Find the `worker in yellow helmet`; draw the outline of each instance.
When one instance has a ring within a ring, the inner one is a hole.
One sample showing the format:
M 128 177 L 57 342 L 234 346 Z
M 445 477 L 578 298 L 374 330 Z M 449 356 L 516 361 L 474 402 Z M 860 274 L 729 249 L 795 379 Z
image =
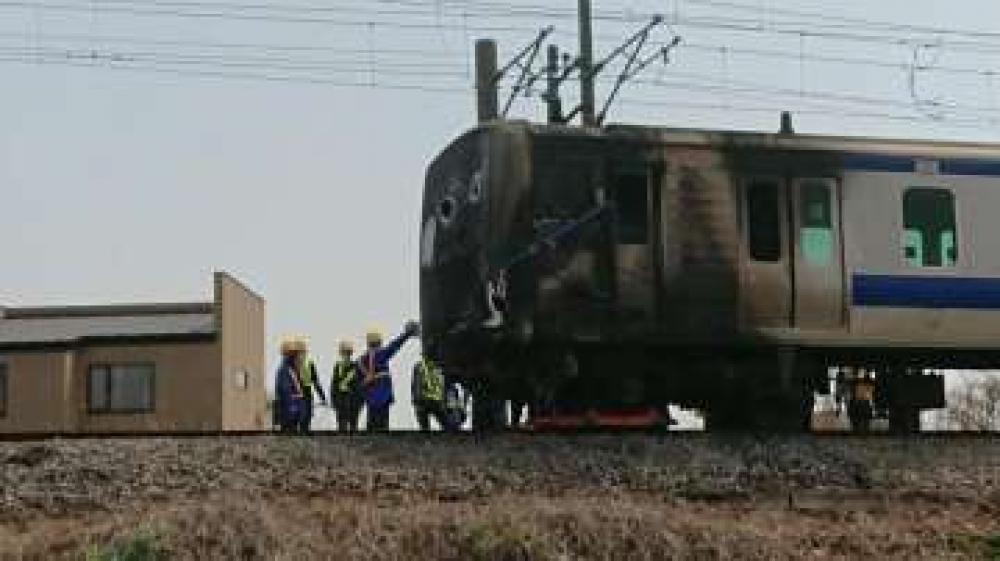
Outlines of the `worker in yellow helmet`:
M 293 337 L 287 337 L 280 344 L 281 361 L 275 379 L 275 402 L 274 415 L 276 423 L 280 428 L 282 432 L 297 432 L 300 428 L 304 411 L 305 396 L 300 381 L 299 371 L 301 360 L 301 355 L 305 353 L 305 345 L 303 340 Z
M 357 361 L 362 377 L 362 382 L 364 387 L 368 426 L 368 430 L 387 430 L 389 426 L 389 410 L 394 401 L 393 385 L 389 365 L 391 360 L 408 340 L 419 333 L 419 324 L 411 321 L 406 324 L 402 333 L 383 347 L 383 334 L 375 328 L 366 334 L 367 350 Z
M 319 381 L 317 369 L 315 362 L 308 352 L 308 344 L 304 338 L 302 342 L 303 350 L 299 355 L 299 364 L 297 370 L 304 397 L 303 411 L 300 420 L 299 432 L 306 434 L 311 433 L 311 423 L 313 418 L 315 395 L 318 395 L 321 404 L 326 405 L 327 399 L 322 386 Z
M 340 342 L 338 346 L 339 359 L 334 366 L 331 379 L 330 394 L 331 402 L 336 414 L 338 430 L 353 432 L 357 430 L 360 413 L 364 400 L 362 389 L 361 378 L 358 366 L 353 359 L 354 348 L 352 343 L 346 340 Z

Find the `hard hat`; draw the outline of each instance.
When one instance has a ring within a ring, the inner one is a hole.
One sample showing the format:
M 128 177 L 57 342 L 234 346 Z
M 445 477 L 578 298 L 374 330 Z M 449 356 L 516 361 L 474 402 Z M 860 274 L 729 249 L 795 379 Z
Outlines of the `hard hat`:
M 287 354 L 299 352 L 305 352 L 307 349 L 306 339 L 296 336 L 287 336 L 281 341 L 280 350 L 281 354 Z
M 352 342 L 347 340 L 341 340 L 338 345 L 338 349 L 340 353 L 348 353 L 353 352 L 354 346 Z
M 369 345 L 374 344 L 378 344 L 382 342 L 384 338 L 382 331 L 378 328 L 372 328 L 367 331 L 366 336 L 366 341 Z

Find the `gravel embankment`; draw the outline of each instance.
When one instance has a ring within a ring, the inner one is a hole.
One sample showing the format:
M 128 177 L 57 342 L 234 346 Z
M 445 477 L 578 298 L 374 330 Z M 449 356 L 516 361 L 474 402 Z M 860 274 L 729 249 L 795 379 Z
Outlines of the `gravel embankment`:
M 590 436 L 568 437 L 509 435 L 487 438 L 368 435 L 356 437 L 51 441 L 0 445 L 0 559 L 79 558 L 87 547 L 105 548 L 147 536 L 168 559 L 553 559 L 944 559 L 987 559 L 1000 553 L 1000 439 L 921 439 L 716 436 Z

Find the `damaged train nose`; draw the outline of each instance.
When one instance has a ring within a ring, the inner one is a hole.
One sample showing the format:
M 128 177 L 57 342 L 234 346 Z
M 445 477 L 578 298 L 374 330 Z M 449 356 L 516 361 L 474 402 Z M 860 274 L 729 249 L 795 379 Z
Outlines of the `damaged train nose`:
M 480 139 L 475 135 L 470 135 L 455 144 L 430 167 L 425 185 L 420 251 L 422 316 L 429 337 L 440 338 L 476 326 L 493 317 L 494 297 L 484 296 L 490 289 L 486 273 L 485 237 L 488 227 L 485 166 Z

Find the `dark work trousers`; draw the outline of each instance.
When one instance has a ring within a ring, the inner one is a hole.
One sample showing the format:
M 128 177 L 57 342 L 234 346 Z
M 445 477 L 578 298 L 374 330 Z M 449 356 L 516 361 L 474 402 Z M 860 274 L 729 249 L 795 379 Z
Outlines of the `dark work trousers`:
M 338 431 L 346 431 L 353 432 L 358 430 L 359 420 L 362 404 L 362 400 L 359 396 L 348 393 L 333 393 L 333 403 L 336 414 L 337 424 Z
M 370 431 L 387 431 L 389 428 L 389 416 L 390 406 L 387 405 L 381 408 L 374 409 L 369 405 L 367 409 L 367 429 Z
M 312 397 L 308 397 L 302 401 L 302 411 L 299 418 L 298 431 L 303 434 L 309 434 L 311 431 L 311 425 L 313 414 L 313 401 Z
M 848 405 L 848 413 L 852 430 L 859 432 L 869 432 L 873 415 L 872 406 L 870 402 L 866 400 L 851 400 Z
M 431 430 L 430 421 L 431 417 L 433 417 L 442 430 L 451 430 L 442 401 L 421 401 L 414 404 L 416 417 L 420 430 L 427 431 Z

